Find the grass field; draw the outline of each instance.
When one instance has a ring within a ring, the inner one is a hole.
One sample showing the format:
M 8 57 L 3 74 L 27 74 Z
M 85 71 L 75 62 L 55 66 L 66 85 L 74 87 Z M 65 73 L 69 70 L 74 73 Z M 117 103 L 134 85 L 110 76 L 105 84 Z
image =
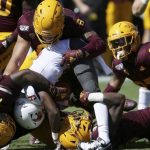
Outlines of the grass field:
M 49 149 L 43 144 L 36 144 L 32 146 L 28 144 L 28 141 L 29 135 L 25 135 L 27 136 L 22 137 L 19 139 L 11 143 L 10 148 L 8 149 L 13 150 L 23 150 L 32 149 L 32 150 L 36 149 L 40 150 L 44 150 Z M 133 84 L 131 81 L 127 80 L 126 80 L 120 92 L 121 93 L 125 94 L 126 96 L 127 97 L 131 99 L 137 100 L 138 98 L 138 89 L 139 87 Z M 139 141 L 138 142 L 133 144 L 127 145 L 128 146 L 121 149 L 128 150 L 150 150 L 150 144 L 144 139 Z M 106 85 L 107 81 L 104 77 L 103 78 L 99 78 L 100 84 L 100 88 L 103 90 Z

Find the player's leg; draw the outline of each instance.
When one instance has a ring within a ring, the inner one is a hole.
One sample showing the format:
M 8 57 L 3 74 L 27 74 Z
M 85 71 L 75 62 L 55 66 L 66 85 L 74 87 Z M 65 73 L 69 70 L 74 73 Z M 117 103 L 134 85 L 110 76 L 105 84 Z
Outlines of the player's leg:
M 94 133 L 94 139 L 97 139 L 92 141 L 90 143 L 84 142 L 80 143 L 79 146 L 80 149 L 97 149 L 102 150 L 107 149 L 111 147 L 109 136 L 112 138 L 115 136 L 115 133 L 118 126 L 118 124 L 122 115 L 123 109 L 124 108 L 125 96 L 117 93 L 105 93 L 103 94 L 98 92 L 91 95 L 89 93 L 88 99 L 91 100 L 89 99 L 93 100 L 95 98 L 98 102 L 94 104 L 94 110 L 96 118 L 97 124 L 97 130 L 93 131 L 98 133 Z M 107 108 L 108 106 L 109 109 L 110 117 L 108 117 L 108 112 Z M 109 130 L 111 131 L 111 134 L 109 134 Z M 105 105 L 103 104 L 107 104 L 107 106 Z M 98 99 L 99 97 L 99 101 Z M 98 137 L 95 137 L 96 136 Z
M 98 76 L 97 76 L 95 68 L 93 64 L 93 60 L 82 60 L 82 61 L 74 66 L 74 72 L 83 89 L 86 91 L 93 92 L 100 91 L 98 84 Z
M 129 142 L 132 141 L 132 142 L 142 138 L 146 138 L 150 139 L 150 121 L 150 108 L 146 108 L 141 110 L 131 111 L 127 113 L 123 114 L 123 116 L 121 120 L 117 131 L 117 135 L 114 141 L 114 144 L 118 146 L 123 145 L 124 145 Z

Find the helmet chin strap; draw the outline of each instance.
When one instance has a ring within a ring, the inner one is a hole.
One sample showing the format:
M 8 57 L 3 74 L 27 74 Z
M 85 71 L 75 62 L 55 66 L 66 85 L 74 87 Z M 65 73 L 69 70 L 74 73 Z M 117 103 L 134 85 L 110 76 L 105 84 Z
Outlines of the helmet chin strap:
M 120 59 L 124 54 L 125 56 L 125 53 L 123 49 L 122 51 L 118 51 L 116 57 L 119 61 Z

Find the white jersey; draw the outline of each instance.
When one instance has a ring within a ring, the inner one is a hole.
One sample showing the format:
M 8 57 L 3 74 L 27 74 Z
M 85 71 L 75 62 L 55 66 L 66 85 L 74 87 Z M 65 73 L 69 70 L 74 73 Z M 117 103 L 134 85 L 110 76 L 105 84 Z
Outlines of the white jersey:
M 67 40 L 61 40 L 56 43 L 56 44 L 48 46 L 48 47 L 43 49 L 36 60 L 34 60 L 32 66 L 31 65 L 30 69 L 41 74 L 51 82 L 49 83 L 55 84 L 58 80 L 61 75 L 62 75 L 64 69 L 65 68 L 60 65 L 63 59 L 63 55 L 69 48 L 70 50 L 70 43 L 69 39 L 65 39 Z

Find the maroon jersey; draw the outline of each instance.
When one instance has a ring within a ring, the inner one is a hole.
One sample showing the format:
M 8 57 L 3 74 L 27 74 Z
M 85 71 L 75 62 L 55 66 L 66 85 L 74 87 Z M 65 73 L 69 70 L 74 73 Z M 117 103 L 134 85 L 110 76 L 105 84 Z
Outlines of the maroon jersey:
M 65 22 L 65 23 L 62 36 L 61 39 L 72 38 L 79 38 L 83 36 L 83 33 L 90 31 L 92 31 L 91 30 L 84 19 L 80 14 L 77 14 L 70 10 L 64 8 Z M 34 11 L 30 11 L 21 16 L 21 17 L 18 22 L 18 27 L 17 25 L 19 35 L 24 39 L 31 42 L 31 46 L 33 49 L 38 51 L 38 46 L 39 48 L 41 44 L 36 35 L 34 31 L 33 25 L 33 21 Z M 101 49 L 101 54 L 105 49 L 105 47 L 103 47 L 103 41 L 100 38 L 100 42 L 98 41 L 98 44 L 96 44 L 97 51 L 99 54 L 99 49 Z M 90 44 L 89 49 L 93 49 L 93 48 Z M 94 41 L 99 40 L 99 39 L 93 38 Z M 101 42 L 102 41 L 102 44 Z
M 21 87 L 19 87 L 13 82 L 9 76 L 1 76 L 0 79 L 0 112 L 2 112 L 9 113 L 12 117 L 13 106 L 16 99 L 19 95 L 21 90 Z
M 131 56 L 132 58 L 132 60 L 130 62 L 126 61 L 121 62 L 121 61 L 114 59 L 112 67 L 113 67 L 113 71 L 115 75 L 119 78 L 126 77 L 130 79 L 136 84 L 141 86 L 146 87 L 149 89 L 150 89 L 150 42 L 149 42 L 140 46 L 140 47 L 137 53 L 136 53 Z
M 146 138 L 150 139 L 150 108 L 147 108 L 145 109 L 134 111 L 129 112 L 124 114 L 121 120 L 117 133 L 117 139 L 115 139 L 117 145 L 121 145 L 126 144 L 129 142 L 139 139 L 144 138 Z
M 129 113 L 124 113 L 120 121 L 120 123 L 116 132 L 116 136 L 113 140 L 113 144 L 118 147 L 119 146 L 124 145 L 130 142 L 140 139 L 145 138 L 150 139 L 150 108 L 147 108 L 145 109 L 133 111 L 127 112 Z M 93 139 L 97 139 L 98 135 L 98 129 L 97 127 L 93 129 L 92 136 Z
M 21 15 L 22 13 L 22 0 L 0 0 L 0 32 L 11 32 L 15 29 L 17 25 L 17 21 Z

